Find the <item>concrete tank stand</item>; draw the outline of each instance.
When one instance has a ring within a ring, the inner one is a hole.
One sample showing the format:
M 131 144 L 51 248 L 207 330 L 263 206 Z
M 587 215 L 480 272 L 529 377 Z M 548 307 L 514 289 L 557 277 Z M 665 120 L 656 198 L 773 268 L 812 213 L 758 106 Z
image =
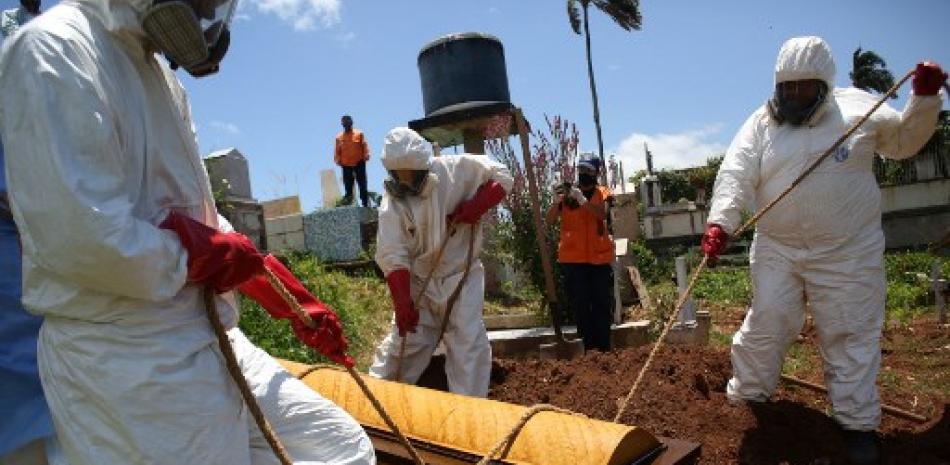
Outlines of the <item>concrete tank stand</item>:
M 707 311 L 697 310 L 696 304 L 691 297 L 688 297 L 679 315 L 678 320 L 671 328 L 667 336 L 667 342 L 675 344 L 704 345 L 708 343 L 711 323 L 711 314 Z M 682 294 L 687 289 L 689 276 L 685 256 L 678 256 L 675 260 L 678 294 Z

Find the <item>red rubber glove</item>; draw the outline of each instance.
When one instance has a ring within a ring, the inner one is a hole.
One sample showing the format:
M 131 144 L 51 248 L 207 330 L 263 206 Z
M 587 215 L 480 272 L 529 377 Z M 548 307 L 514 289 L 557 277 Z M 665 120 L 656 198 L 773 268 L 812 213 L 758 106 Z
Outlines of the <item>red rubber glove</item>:
M 412 299 L 410 287 L 410 272 L 406 269 L 397 269 L 386 275 L 386 280 L 389 287 L 395 311 L 396 323 L 399 335 L 403 337 L 409 332 L 415 332 L 419 319 L 419 314 Z
M 233 232 L 224 233 L 179 213 L 173 212 L 160 224 L 161 228 L 171 230 L 177 234 L 187 252 L 188 281 L 202 283 L 210 286 L 218 293 L 230 290 L 263 270 L 263 257 L 247 237 L 239 233 Z
M 489 180 L 480 186 L 472 198 L 462 202 L 456 207 L 455 211 L 448 216 L 449 223 L 457 224 L 459 223 L 472 224 L 476 224 L 484 213 L 498 204 L 505 197 L 506 193 L 501 184 L 493 180 Z
M 300 341 L 337 363 L 350 367 L 354 366 L 354 361 L 346 352 L 348 343 L 343 333 L 340 321 L 336 313 L 308 291 L 300 281 L 274 256 L 268 254 L 263 263 L 275 274 L 315 323 L 315 328 L 308 327 L 293 311 L 286 301 L 271 284 L 262 272 L 238 287 L 241 293 L 257 302 L 275 319 L 289 319 L 294 332 Z
M 717 224 L 708 224 L 701 242 L 702 249 L 707 258 L 707 263 L 711 266 L 716 264 L 719 256 L 725 249 L 727 245 L 729 237 L 727 233 L 723 230 L 721 226 Z
M 925 62 L 918 63 L 912 81 L 913 93 L 920 96 L 935 95 L 939 92 L 940 87 L 947 81 L 948 74 L 942 70 L 940 66 L 933 62 Z

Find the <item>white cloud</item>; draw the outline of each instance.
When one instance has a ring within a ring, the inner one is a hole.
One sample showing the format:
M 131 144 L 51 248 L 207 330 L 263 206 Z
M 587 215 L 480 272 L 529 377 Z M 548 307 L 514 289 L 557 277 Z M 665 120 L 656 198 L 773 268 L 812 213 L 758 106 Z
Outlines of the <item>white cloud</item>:
M 236 124 L 215 120 L 210 122 L 211 127 L 220 131 L 228 133 L 232 135 L 237 135 L 241 134 L 241 130 Z
M 622 69 L 622 66 L 618 64 L 612 64 L 608 65 L 608 70 L 613 71 L 617 71 Z
M 500 13 L 500 9 L 494 6 L 493 6 L 488 9 L 488 13 L 491 14 L 496 14 Z
M 292 25 L 294 29 L 300 31 L 311 30 L 319 26 L 329 28 L 341 22 L 341 0 L 251 0 L 259 12 L 276 15 L 280 19 Z
M 638 171 L 646 168 L 644 146 L 645 142 L 653 155 L 654 169 L 673 168 L 682 168 L 703 165 L 709 157 L 724 153 L 728 145 L 717 140 L 721 136 L 724 125 L 720 123 L 705 126 L 698 129 L 689 129 L 675 133 L 642 134 L 634 132 L 622 140 L 618 147 L 613 150 L 623 164 L 625 176 L 629 177 Z

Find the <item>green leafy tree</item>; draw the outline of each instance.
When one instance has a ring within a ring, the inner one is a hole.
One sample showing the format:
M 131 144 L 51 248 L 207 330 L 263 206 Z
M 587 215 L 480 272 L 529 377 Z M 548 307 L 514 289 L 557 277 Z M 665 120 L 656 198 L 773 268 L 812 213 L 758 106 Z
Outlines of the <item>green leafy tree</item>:
M 885 61 L 878 55 L 872 51 L 858 47 L 853 54 L 853 59 L 852 70 L 849 74 L 853 86 L 860 89 L 868 91 L 874 91 L 878 93 L 886 93 L 894 84 L 894 78 L 892 74 L 886 67 Z M 898 98 L 896 94 L 890 98 Z
M 661 186 L 661 197 L 665 203 L 675 203 L 682 199 L 697 201 L 696 195 L 698 187 L 704 189 L 707 199 L 712 195 L 714 183 L 723 159 L 725 155 L 717 155 L 707 159 L 705 165 L 691 168 L 675 170 L 667 169 L 659 170 L 656 174 Z M 641 179 L 646 176 L 646 170 L 641 170 L 629 178 L 630 183 L 638 184 Z
M 571 26 L 576 34 L 583 34 L 585 38 L 586 55 L 588 74 L 593 106 L 593 113 L 598 145 L 598 152 L 600 159 L 604 161 L 604 154 L 599 111 L 599 106 L 592 61 L 590 32 L 588 17 L 589 7 L 592 5 L 606 14 L 619 26 L 627 31 L 640 30 L 642 19 L 639 9 L 639 0 L 567 0 L 567 11 Z

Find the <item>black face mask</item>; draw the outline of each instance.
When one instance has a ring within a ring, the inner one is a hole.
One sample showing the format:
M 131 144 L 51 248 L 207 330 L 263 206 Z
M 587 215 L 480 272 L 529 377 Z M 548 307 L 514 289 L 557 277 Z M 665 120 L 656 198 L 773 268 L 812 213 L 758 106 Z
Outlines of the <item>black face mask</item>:
M 597 178 L 595 175 L 584 173 L 580 173 L 578 176 L 578 185 L 582 187 L 589 187 L 593 186 L 597 184 Z
M 399 181 L 394 171 L 390 172 L 392 176 L 384 181 L 384 187 L 389 194 L 396 198 L 404 198 L 410 196 L 416 196 L 422 193 L 429 178 L 427 170 L 415 170 L 413 173 L 413 180 L 411 185 Z
M 801 125 L 810 119 L 818 109 L 824 102 L 827 92 L 827 87 L 823 82 L 819 89 L 817 96 L 812 103 L 803 104 L 795 100 L 782 98 L 782 95 L 778 91 L 768 103 L 768 107 L 771 114 L 780 125 L 787 122 L 795 126 Z

